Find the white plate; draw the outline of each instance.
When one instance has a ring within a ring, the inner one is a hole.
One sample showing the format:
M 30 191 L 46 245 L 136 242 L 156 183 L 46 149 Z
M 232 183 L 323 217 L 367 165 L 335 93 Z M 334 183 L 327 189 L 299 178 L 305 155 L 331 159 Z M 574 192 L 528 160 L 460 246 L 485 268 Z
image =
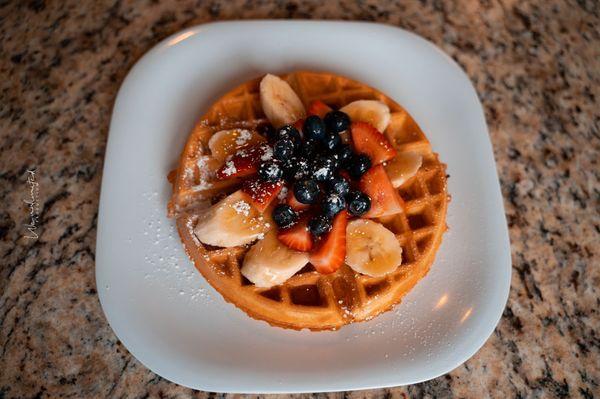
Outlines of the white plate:
M 120 90 L 114 106 L 102 182 L 96 255 L 96 276 L 100 301 L 113 330 L 133 355 L 154 372 L 176 383 L 202 390 L 236 392 L 304 392 L 350 390 L 402 385 L 428 380 L 452 370 L 475 353 L 492 332 L 501 315 L 508 296 L 511 268 L 509 242 L 498 178 L 481 104 L 467 76 L 451 59 L 426 40 L 402 30 L 380 25 L 348 22 L 256 21 L 219 23 L 198 26 L 169 37 L 144 56 L 129 73 Z M 451 201 L 447 221 L 449 228 L 430 273 L 409 293 L 399 307 L 368 322 L 347 326 L 336 332 L 287 331 L 252 319 L 227 302 L 207 284 L 183 252 L 173 221 L 166 218 L 166 204 L 171 192 L 165 176 L 175 165 L 193 124 L 214 99 L 236 85 L 267 72 L 281 73 L 297 69 L 323 70 L 342 74 L 382 90 L 410 111 L 448 167 Z

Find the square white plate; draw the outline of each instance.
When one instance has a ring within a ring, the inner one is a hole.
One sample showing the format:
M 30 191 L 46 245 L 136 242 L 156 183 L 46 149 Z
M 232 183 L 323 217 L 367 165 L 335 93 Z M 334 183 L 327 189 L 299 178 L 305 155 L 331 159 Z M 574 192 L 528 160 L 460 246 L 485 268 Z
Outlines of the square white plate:
M 365 23 L 291 21 L 253 21 L 209 24 L 188 29 L 161 42 L 136 64 L 122 85 L 114 105 L 103 176 L 96 254 L 96 274 L 99 297 L 110 325 L 129 351 L 153 372 L 180 384 L 202 390 L 236 392 L 303 392 L 347 390 L 394 386 L 424 381 L 446 373 L 472 356 L 491 334 L 502 313 L 508 296 L 511 268 L 508 234 L 491 145 L 480 102 L 467 76 L 448 56 L 420 37 L 397 28 Z M 448 163 L 450 203 L 447 223 L 449 227 L 431 271 L 395 309 L 367 323 L 353 324 L 335 332 L 288 331 L 254 320 L 223 300 L 194 268 L 182 249 L 173 221 L 166 218 L 166 204 L 172 191 L 165 177 L 175 165 L 190 130 L 209 105 L 223 93 L 246 80 L 268 72 L 281 73 L 298 69 L 322 70 L 342 74 L 382 90 L 407 109 L 423 129 L 444 163 Z

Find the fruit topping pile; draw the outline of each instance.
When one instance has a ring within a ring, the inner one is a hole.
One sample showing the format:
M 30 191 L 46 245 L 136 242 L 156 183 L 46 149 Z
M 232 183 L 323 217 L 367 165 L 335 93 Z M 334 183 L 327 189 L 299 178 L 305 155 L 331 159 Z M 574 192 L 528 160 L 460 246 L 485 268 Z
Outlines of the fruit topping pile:
M 377 276 L 392 272 L 401 262 L 402 250 L 393 233 L 376 221 L 371 220 L 403 212 L 404 204 L 396 189 L 415 174 L 422 164 L 421 155 L 409 152 L 398 153 L 383 133 L 390 122 L 390 110 L 386 104 L 373 100 L 357 100 L 336 111 L 321 101 L 312 102 L 307 110 L 288 84 L 276 76 L 266 75 L 261 82 L 261 105 L 270 123 L 261 124 L 256 130 L 226 130 L 215 133 L 208 144 L 212 155 L 221 162 L 213 176 L 224 184 L 230 182 L 241 188 L 215 204 L 201 215 L 194 232 L 200 241 L 210 245 L 229 246 L 249 244 L 259 239 L 245 257 L 242 274 L 257 286 L 271 286 L 283 282 L 309 262 L 321 273 L 333 273 L 345 263 L 360 273 Z
M 312 251 L 311 262 L 320 272 L 329 273 L 338 269 L 344 262 L 346 250 L 345 234 L 348 219 L 354 217 L 365 217 L 374 218 L 402 212 L 402 201 L 394 188 L 381 164 L 394 158 L 396 151 L 385 136 L 368 122 L 354 121 L 344 112 L 332 109 L 318 100 L 309 106 L 309 115 L 304 119 L 277 129 L 269 124 L 261 126 L 259 132 L 267 141 L 248 147 L 243 147 L 229 156 L 216 174 L 219 179 L 243 178 L 242 189 L 256 209 L 263 213 L 275 200 L 271 212 L 272 219 L 278 229 L 277 237 L 285 245 L 294 250 L 306 252 Z M 289 192 L 283 201 L 276 201 L 283 187 Z

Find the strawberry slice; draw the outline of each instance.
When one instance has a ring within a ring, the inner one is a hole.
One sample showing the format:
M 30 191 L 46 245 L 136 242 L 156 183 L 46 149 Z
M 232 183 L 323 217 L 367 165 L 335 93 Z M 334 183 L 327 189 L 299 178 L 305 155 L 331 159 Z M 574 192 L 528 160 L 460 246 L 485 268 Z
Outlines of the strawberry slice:
M 367 154 L 371 160 L 372 164 L 376 165 L 391 159 L 396 155 L 396 151 L 386 137 L 369 123 L 357 121 L 358 122 L 352 122 L 350 129 L 354 148 L 356 152 Z
M 227 179 L 235 177 L 242 177 L 251 175 L 257 173 L 258 167 L 262 159 L 266 156 L 270 146 L 263 144 L 256 146 L 239 150 L 235 153 L 216 171 L 215 176 L 219 179 Z
M 359 187 L 361 191 L 368 195 L 371 199 L 371 209 L 361 217 L 366 218 L 374 218 L 392 215 L 403 212 L 404 206 L 404 202 L 397 192 L 394 188 L 382 165 L 377 165 L 368 170 L 361 178 L 359 182 Z
M 332 111 L 332 108 L 328 106 L 324 103 L 321 101 L 317 100 L 312 102 L 309 106 L 308 111 L 308 115 L 316 115 L 322 118 L 328 113 Z
M 298 251 L 307 252 L 313 248 L 313 242 L 311 233 L 308 230 L 307 226 L 310 215 L 307 214 L 302 216 L 296 224 L 288 228 L 279 230 L 278 235 L 278 239 L 285 245 L 290 248 Z
M 251 202 L 259 212 L 263 213 L 270 204 L 277 196 L 283 187 L 283 181 L 274 182 L 266 182 L 256 177 L 251 177 L 243 182 L 242 187 L 242 192 L 246 194 Z
M 311 205 L 302 203 L 297 200 L 294 195 L 293 190 L 294 189 L 290 188 L 285 202 L 294 210 L 298 212 L 301 212 L 308 209 Z
M 332 228 L 329 233 L 317 243 L 315 249 L 310 256 L 310 261 L 318 272 L 325 274 L 329 274 L 334 272 L 340 268 L 345 262 L 346 248 L 346 232 L 348 213 L 344 210 L 336 215 L 333 221 Z

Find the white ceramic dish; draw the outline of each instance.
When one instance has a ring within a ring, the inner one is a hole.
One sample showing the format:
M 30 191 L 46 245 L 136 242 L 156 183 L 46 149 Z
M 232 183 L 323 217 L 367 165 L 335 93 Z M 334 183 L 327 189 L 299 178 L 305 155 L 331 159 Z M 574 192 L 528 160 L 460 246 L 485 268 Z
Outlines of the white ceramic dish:
M 114 106 L 102 182 L 96 255 L 96 274 L 99 297 L 111 327 L 131 353 L 152 371 L 176 383 L 202 390 L 236 392 L 312 392 L 374 388 L 416 383 L 444 374 L 468 359 L 483 345 L 500 318 L 508 296 L 511 270 L 510 248 L 501 195 L 490 141 L 480 102 L 467 76 L 451 59 L 426 40 L 402 30 L 380 25 L 348 22 L 254 21 L 210 24 L 188 29 L 161 42 L 135 65 L 121 87 Z M 180 152 L 194 122 L 214 99 L 243 81 L 268 72 L 283 72 L 298 69 L 331 71 L 354 78 L 382 90 L 406 108 L 418 122 L 448 166 L 451 201 L 447 221 L 449 228 L 431 271 L 395 309 L 367 323 L 353 324 L 335 332 L 288 331 L 256 321 L 225 301 L 205 281 L 185 255 L 172 220 L 166 219 L 166 206 L 171 190 L 165 176 L 176 164 Z

